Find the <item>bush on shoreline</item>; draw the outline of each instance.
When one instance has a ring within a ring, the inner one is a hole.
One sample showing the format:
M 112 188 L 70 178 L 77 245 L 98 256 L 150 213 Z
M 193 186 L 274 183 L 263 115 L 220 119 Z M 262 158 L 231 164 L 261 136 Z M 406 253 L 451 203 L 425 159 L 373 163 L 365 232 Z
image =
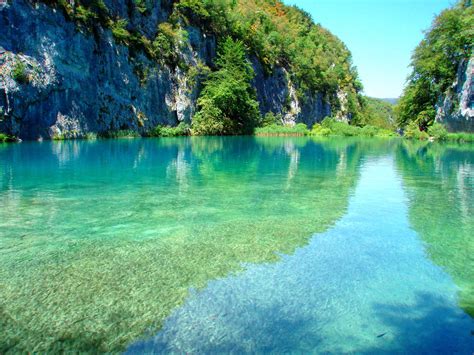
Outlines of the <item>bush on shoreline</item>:
M 263 127 L 256 128 L 255 135 L 260 136 L 290 136 L 288 135 L 297 136 L 304 136 L 309 135 L 310 131 L 304 123 L 300 123 L 293 126 L 287 125 L 283 125 L 273 124 Z
M 344 122 L 338 121 L 336 119 L 327 117 L 319 124 L 315 124 L 311 130 L 310 135 L 317 136 L 344 136 L 379 137 L 394 137 L 398 135 L 391 130 L 374 126 L 368 125 L 361 127 L 355 126 Z
M 17 139 L 15 137 L 11 136 L 1 133 L 0 134 L 0 143 L 13 142 L 17 141 Z
M 470 143 L 474 142 L 474 133 L 463 132 L 449 133 L 443 125 L 439 123 L 435 123 L 429 127 L 428 127 L 427 131 L 421 131 L 417 123 L 413 121 L 406 126 L 405 131 L 403 137 L 407 139 L 427 140 L 446 141 L 457 142 Z
M 283 125 L 274 123 L 261 127 L 256 128 L 253 135 L 258 136 L 320 136 L 324 137 L 331 136 L 356 137 L 400 137 L 397 133 L 393 131 L 375 126 L 367 125 L 362 127 L 354 126 L 344 122 L 338 121 L 333 118 L 326 118 L 319 124 L 315 124 L 311 130 L 303 123 L 299 123 L 295 125 Z M 97 133 L 89 132 L 82 136 L 64 134 L 59 136 L 52 137 L 52 140 L 92 140 L 100 138 L 128 138 L 151 137 L 172 137 L 198 135 L 192 130 L 190 125 L 182 122 L 176 127 L 159 125 L 147 132 L 141 134 L 133 130 L 120 130 Z M 465 143 L 474 143 L 474 134 L 465 132 L 448 133 L 446 129 L 442 124 L 436 123 L 429 127 L 427 131 L 421 131 L 415 121 L 408 124 L 402 137 L 406 139 L 445 141 Z M 11 142 L 17 141 L 16 137 L 0 133 L 0 143 Z
M 153 137 L 170 137 L 185 136 L 190 135 L 190 127 L 187 123 L 182 122 L 177 126 L 175 127 L 158 125 L 147 134 L 146 135 L 146 136 Z

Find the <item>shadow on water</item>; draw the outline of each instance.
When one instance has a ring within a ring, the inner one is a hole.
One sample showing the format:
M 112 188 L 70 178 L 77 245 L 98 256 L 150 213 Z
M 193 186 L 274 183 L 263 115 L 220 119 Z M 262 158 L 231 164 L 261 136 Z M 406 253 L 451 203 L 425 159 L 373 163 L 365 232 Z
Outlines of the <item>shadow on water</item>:
M 183 306 L 175 311 L 166 321 L 162 330 L 152 339 L 131 345 L 127 352 L 216 352 L 236 349 L 248 352 L 352 352 L 452 352 L 471 353 L 474 349 L 474 338 L 470 333 L 474 328 L 474 321 L 458 307 L 457 288 L 448 274 L 429 260 L 423 243 L 411 228 L 408 218 L 411 206 L 406 196 L 392 155 L 378 157 L 365 157 L 356 191 L 351 197 L 347 213 L 328 231 L 315 235 L 308 245 L 299 249 L 292 255 L 283 256 L 281 262 L 273 264 L 247 265 L 244 273 L 209 282 L 206 288 L 191 295 Z
M 470 354 L 474 349 L 474 323 L 467 314 L 446 304 L 446 300 L 442 296 L 422 292 L 416 294 L 415 304 L 405 305 L 401 304 L 393 305 L 380 303 L 373 306 L 375 315 L 389 331 L 379 334 L 379 338 L 392 338 L 384 348 L 388 351 L 398 351 L 409 350 L 418 353 L 461 353 Z M 363 349 L 364 352 L 378 352 L 380 347 Z
M 196 338 L 191 340 L 198 346 L 191 349 L 186 347 L 178 349 L 168 343 L 173 335 L 168 333 L 168 337 L 158 338 L 151 342 L 141 342 L 127 349 L 127 353 L 161 353 L 181 351 L 189 351 L 203 353 L 230 353 L 271 352 L 276 349 L 280 352 L 289 352 L 300 347 L 305 342 L 304 335 L 314 322 L 312 318 L 297 317 L 287 314 L 283 308 L 278 306 L 267 307 L 260 305 L 255 305 L 252 309 L 252 320 L 258 322 L 258 327 L 248 327 L 247 321 L 249 314 L 242 314 L 241 319 L 233 319 L 232 323 L 226 326 L 227 331 L 232 329 L 233 333 L 220 332 L 217 328 L 215 333 L 209 335 L 208 328 L 202 331 L 198 329 L 195 334 Z M 212 315 L 208 322 L 215 322 L 221 315 Z M 311 343 L 319 342 L 317 337 L 311 336 Z M 259 343 L 257 349 L 253 340 L 257 337 Z M 216 322 L 215 327 L 220 326 Z M 225 313 L 222 318 L 225 319 Z

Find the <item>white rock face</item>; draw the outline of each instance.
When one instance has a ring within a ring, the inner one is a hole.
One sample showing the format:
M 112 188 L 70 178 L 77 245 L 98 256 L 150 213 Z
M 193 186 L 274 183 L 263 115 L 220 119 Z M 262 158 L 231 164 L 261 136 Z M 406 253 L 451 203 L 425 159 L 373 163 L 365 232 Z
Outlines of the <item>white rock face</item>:
M 459 66 L 456 80 L 451 88 L 453 93 L 440 99 L 437 109 L 436 121 L 444 124 L 452 131 L 461 131 L 474 132 L 474 54 L 469 60 L 461 62 Z

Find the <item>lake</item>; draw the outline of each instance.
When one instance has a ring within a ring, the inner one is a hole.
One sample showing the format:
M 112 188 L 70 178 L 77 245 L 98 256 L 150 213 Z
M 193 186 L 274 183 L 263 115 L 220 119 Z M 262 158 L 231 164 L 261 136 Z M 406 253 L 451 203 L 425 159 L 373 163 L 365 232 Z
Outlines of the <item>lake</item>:
M 455 352 L 472 354 L 474 343 L 474 145 L 443 144 L 392 139 L 372 139 L 281 137 L 193 137 L 177 138 L 47 142 L 0 145 L 0 353 L 27 351 L 124 351 L 128 353 L 199 352 L 359 352 Z

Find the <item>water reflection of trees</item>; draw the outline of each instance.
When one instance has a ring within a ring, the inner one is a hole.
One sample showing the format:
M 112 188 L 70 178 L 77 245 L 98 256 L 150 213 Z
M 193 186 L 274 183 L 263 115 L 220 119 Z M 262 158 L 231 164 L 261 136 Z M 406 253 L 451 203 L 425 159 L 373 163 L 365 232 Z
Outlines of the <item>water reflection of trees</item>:
M 472 145 L 442 144 L 435 144 L 405 141 L 397 151 L 397 165 L 403 177 L 409 201 L 409 206 L 410 221 L 413 227 L 427 244 L 427 250 L 429 255 L 435 263 L 445 268 L 460 288 L 460 304 L 469 314 L 474 315 L 474 261 L 474 157 Z
M 103 351 L 119 350 L 148 329 L 156 329 L 172 309 L 183 302 L 190 287 L 203 288 L 209 280 L 240 270 L 243 262 L 257 263 L 278 260 L 277 253 L 290 253 L 307 242 L 313 233 L 324 231 L 345 213 L 350 195 L 356 184 L 361 159 L 374 155 L 390 154 L 393 142 L 373 140 L 369 142 L 345 139 L 314 140 L 306 138 L 198 137 L 199 138 L 115 140 L 88 142 L 49 142 L 14 145 L 0 151 L 1 172 L 0 191 L 2 200 L 0 238 L 5 253 L 0 254 L 2 287 L 0 291 L 0 322 L 8 334 L 0 341 L 0 349 L 30 350 L 28 345 L 34 343 L 37 350 L 99 349 Z

